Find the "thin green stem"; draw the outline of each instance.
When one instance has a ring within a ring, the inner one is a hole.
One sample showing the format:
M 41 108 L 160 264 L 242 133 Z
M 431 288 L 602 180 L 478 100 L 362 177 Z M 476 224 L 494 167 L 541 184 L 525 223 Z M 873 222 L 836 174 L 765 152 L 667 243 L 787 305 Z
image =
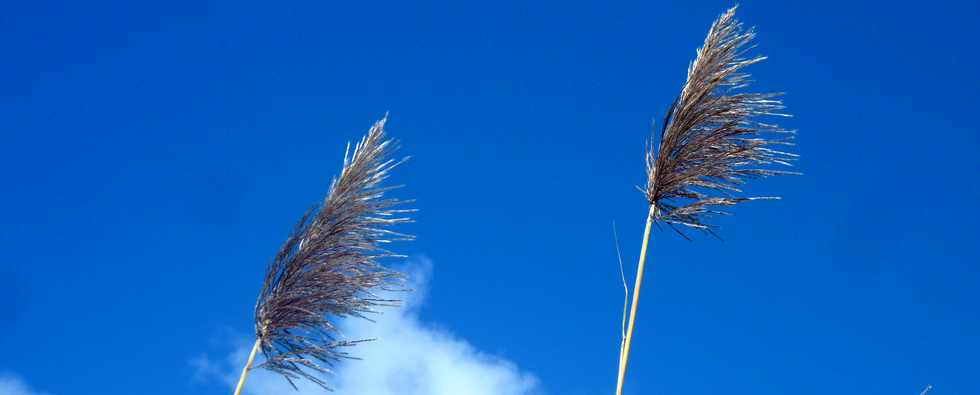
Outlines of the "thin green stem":
M 245 381 L 258 350 L 260 349 L 261 340 L 257 339 L 252 348 L 249 355 L 245 366 L 243 369 L 234 392 L 234 395 L 240 395 L 242 389 Z
M 621 353 L 619 362 L 616 395 L 621 395 L 628 359 L 638 303 L 642 281 L 644 268 L 650 237 L 651 228 L 653 223 L 656 206 L 651 204 L 647 217 L 636 276 L 628 324 L 625 339 L 621 346 Z

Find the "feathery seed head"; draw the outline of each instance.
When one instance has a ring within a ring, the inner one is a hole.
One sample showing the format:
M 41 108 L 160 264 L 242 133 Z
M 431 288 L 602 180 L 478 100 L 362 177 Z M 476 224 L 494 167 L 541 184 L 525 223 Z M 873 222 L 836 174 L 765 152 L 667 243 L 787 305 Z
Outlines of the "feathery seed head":
M 741 70 L 766 58 L 762 56 L 746 58 L 747 47 L 755 36 L 754 29 L 743 30 L 742 24 L 734 19 L 734 6 L 713 23 L 705 40 L 688 69 L 686 82 L 664 118 L 658 146 L 650 144 L 646 157 L 647 176 L 646 197 L 655 208 L 653 215 L 655 220 L 665 223 L 685 236 L 675 225 L 680 225 L 714 234 L 714 227 L 704 221 L 707 216 L 729 214 L 719 208 L 751 200 L 777 198 L 773 197 L 735 197 L 747 179 L 799 173 L 772 169 L 771 165 L 790 165 L 797 155 L 772 148 L 791 145 L 794 133 L 775 124 L 759 121 L 763 117 L 789 117 L 781 112 L 783 106 L 778 93 L 746 93 L 739 90 L 749 85 L 749 75 Z
M 408 240 L 412 237 L 392 231 L 390 226 L 411 221 L 403 215 L 414 210 L 398 209 L 405 201 L 385 197 L 385 192 L 397 187 L 380 185 L 388 178 L 390 170 L 404 161 L 387 158 L 395 149 L 395 143 L 383 134 L 386 117 L 376 123 L 354 148 L 352 154 L 346 151 L 340 175 L 333 179 L 328 194 L 322 202 L 305 213 L 282 245 L 269 267 L 255 309 L 256 334 L 266 361 L 258 366 L 282 374 L 292 385 L 294 379 L 305 378 L 327 388 L 320 374 L 329 373 L 332 366 L 342 358 L 352 358 L 343 349 L 363 341 L 342 339 L 336 326 L 337 319 L 351 316 L 362 317 L 377 306 L 390 305 L 397 301 L 380 298 L 373 292 L 392 289 L 401 283 L 401 275 L 381 265 L 380 260 L 399 256 L 380 246 L 394 240 Z

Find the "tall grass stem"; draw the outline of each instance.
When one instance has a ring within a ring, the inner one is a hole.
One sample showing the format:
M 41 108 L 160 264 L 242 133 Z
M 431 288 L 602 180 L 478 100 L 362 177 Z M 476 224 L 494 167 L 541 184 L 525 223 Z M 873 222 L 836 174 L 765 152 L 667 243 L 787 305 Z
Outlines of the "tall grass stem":
M 261 344 L 261 340 L 257 339 L 252 348 L 249 355 L 245 366 L 242 371 L 241 375 L 235 388 L 234 395 L 240 395 L 242 389 L 247 376 L 249 372 L 255 357 L 259 349 Z
M 647 217 L 635 281 L 628 323 L 624 341 L 622 346 L 619 364 L 617 383 L 616 395 L 621 395 L 630 348 L 632 335 L 634 328 L 635 320 L 646 258 L 649 245 L 651 228 L 655 217 L 656 209 L 656 204 L 651 204 Z

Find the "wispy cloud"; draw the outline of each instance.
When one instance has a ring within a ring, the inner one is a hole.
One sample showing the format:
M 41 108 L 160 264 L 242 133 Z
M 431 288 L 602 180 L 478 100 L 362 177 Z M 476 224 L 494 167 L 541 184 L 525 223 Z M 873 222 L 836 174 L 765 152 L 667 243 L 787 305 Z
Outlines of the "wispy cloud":
M 8 373 L 0 372 L 0 395 L 50 395 L 47 393 L 37 391 L 28 386 L 26 382 L 18 376 Z
M 449 332 L 420 321 L 417 310 L 423 301 L 431 272 L 431 264 L 425 259 L 408 268 L 415 292 L 398 296 L 407 297 L 405 308 L 389 309 L 374 318 L 375 322 L 357 319 L 346 320 L 341 327 L 347 336 L 354 339 L 374 338 L 378 341 L 360 344 L 351 351 L 363 360 L 343 361 L 333 377 L 329 381 L 338 394 L 389 395 L 457 395 L 462 393 L 474 395 L 530 395 L 543 393 L 534 375 L 520 369 L 509 360 L 477 350 L 472 345 Z M 251 343 L 243 338 L 235 351 L 221 358 L 199 357 L 191 362 L 197 374 L 203 377 L 220 380 L 229 385 L 234 385 Z M 299 381 L 300 391 L 296 392 L 280 377 L 257 368 L 250 374 L 244 393 L 248 395 L 266 395 L 294 393 L 298 395 L 331 394 L 317 386 Z

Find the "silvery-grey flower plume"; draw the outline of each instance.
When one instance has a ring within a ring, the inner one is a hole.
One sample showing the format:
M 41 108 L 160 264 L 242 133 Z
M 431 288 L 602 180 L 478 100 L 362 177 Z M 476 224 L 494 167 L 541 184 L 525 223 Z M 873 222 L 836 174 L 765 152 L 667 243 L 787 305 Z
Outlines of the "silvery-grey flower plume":
M 329 390 L 321 375 L 330 372 L 333 365 L 342 358 L 351 358 L 343 349 L 362 341 L 343 339 L 337 328 L 337 320 L 346 317 L 363 317 L 375 307 L 396 302 L 380 298 L 373 292 L 397 286 L 401 281 L 400 274 L 383 266 L 378 262 L 384 258 L 399 257 L 380 246 L 393 240 L 404 240 L 412 237 L 391 231 L 390 226 L 411 221 L 403 215 L 414 210 L 396 209 L 406 202 L 384 197 L 385 193 L 394 187 L 380 185 L 388 178 L 390 170 L 402 162 L 388 158 L 394 149 L 394 142 L 386 138 L 384 131 L 386 118 L 377 122 L 349 154 L 349 144 L 340 175 L 333 179 L 328 193 L 322 203 L 312 208 L 301 218 L 269 266 L 255 310 L 256 335 L 265 359 L 259 366 L 281 374 L 295 387 L 293 379 L 306 378 Z
M 759 119 L 767 117 L 789 116 L 780 112 L 784 108 L 776 93 L 745 93 L 740 90 L 749 84 L 749 75 L 741 71 L 746 67 L 764 60 L 764 56 L 744 57 L 755 34 L 751 28 L 746 31 L 734 17 L 735 6 L 718 18 L 712 25 L 702 47 L 688 69 L 687 80 L 665 117 L 656 150 L 652 143 L 647 154 L 647 185 L 645 191 L 649 203 L 654 206 L 653 219 L 667 224 L 683 235 L 676 225 L 705 231 L 714 235 L 714 227 L 704 221 L 708 216 L 726 214 L 721 208 L 750 200 L 776 198 L 736 196 L 746 179 L 797 173 L 772 169 L 772 165 L 789 165 L 797 156 L 772 147 L 792 145 L 793 132 Z

